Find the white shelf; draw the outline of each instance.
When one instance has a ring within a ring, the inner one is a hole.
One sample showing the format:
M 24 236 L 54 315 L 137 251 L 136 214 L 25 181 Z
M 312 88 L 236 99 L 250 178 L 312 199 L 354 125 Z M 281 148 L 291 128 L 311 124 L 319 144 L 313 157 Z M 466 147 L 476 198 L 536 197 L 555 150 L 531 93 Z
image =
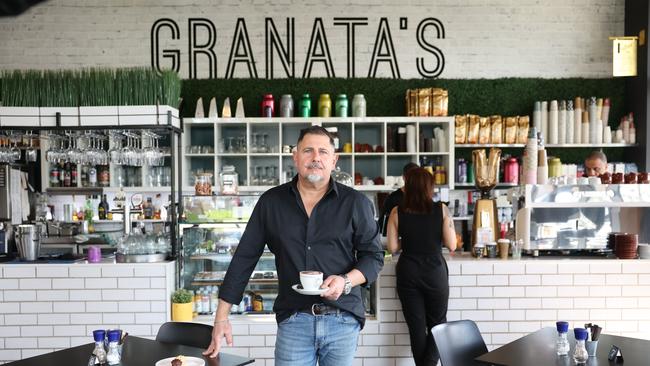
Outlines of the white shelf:
M 274 152 L 266 153 L 251 153 L 252 135 L 262 131 L 268 136 L 266 141 L 269 146 L 280 148 L 296 143 L 298 129 L 311 125 L 339 126 L 340 142 L 354 144 L 362 142 L 387 147 L 389 126 L 409 124 L 415 126 L 418 133 L 430 138 L 433 128 L 441 127 L 449 143 L 449 151 L 421 152 L 420 139 L 416 139 L 416 152 L 362 152 L 338 153 L 340 168 L 350 174 L 360 173 L 369 178 L 393 176 L 400 176 L 403 160 L 418 162 L 420 157 L 439 158 L 451 180 L 450 184 L 453 188 L 454 164 L 454 150 L 453 146 L 454 126 L 454 117 L 413 117 L 397 116 L 395 117 L 333 117 L 323 118 L 319 117 L 267 118 L 254 117 L 250 118 L 217 118 L 185 119 L 189 125 L 213 125 L 212 135 L 203 137 L 215 144 L 227 138 L 242 135 L 246 136 L 246 148 L 248 152 L 231 154 L 226 153 L 200 154 L 201 157 L 214 157 L 214 161 L 191 160 L 194 154 L 182 154 L 184 170 L 182 174 L 185 186 L 190 183 L 191 169 L 203 169 L 212 171 L 217 178 L 224 164 L 235 164 L 241 184 L 239 189 L 243 192 L 262 192 L 273 187 L 265 186 L 250 186 L 252 174 L 250 169 L 263 158 L 266 165 L 277 166 L 276 175 L 280 182 L 284 182 L 289 167 L 293 165 L 290 159 L 291 153 Z M 183 137 L 184 146 L 204 145 L 205 141 L 191 141 L 196 137 L 185 133 Z M 361 186 L 356 188 L 365 191 L 391 191 L 393 187 L 381 186 Z
M 496 188 L 503 187 L 501 188 L 508 187 L 515 187 L 519 186 L 519 184 L 513 183 L 497 183 Z M 464 188 L 475 187 L 475 183 L 455 183 L 455 187 L 460 187 Z
M 186 153 L 185 156 L 188 157 L 213 157 L 216 155 L 213 153 Z
M 451 218 L 455 221 L 468 221 L 473 219 L 473 216 L 455 216 L 457 217 L 453 217 Z

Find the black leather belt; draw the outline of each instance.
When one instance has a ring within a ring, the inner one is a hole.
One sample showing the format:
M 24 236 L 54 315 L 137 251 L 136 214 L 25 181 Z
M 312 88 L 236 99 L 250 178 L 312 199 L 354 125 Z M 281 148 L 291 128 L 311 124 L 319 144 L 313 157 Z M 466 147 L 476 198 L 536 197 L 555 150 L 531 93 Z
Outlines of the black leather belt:
M 319 315 L 340 314 L 341 312 L 340 308 L 320 303 L 322 304 L 313 304 L 310 308 L 301 310 L 299 310 L 299 312 L 304 313 L 315 315 Z

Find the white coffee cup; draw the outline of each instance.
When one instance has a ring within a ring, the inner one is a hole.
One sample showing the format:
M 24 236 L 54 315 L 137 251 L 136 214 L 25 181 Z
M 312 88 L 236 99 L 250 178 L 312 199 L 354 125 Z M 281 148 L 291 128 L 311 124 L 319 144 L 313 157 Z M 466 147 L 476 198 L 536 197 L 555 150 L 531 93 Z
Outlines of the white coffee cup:
M 323 282 L 323 273 L 318 271 L 300 271 L 300 280 L 302 287 L 306 290 L 318 290 Z

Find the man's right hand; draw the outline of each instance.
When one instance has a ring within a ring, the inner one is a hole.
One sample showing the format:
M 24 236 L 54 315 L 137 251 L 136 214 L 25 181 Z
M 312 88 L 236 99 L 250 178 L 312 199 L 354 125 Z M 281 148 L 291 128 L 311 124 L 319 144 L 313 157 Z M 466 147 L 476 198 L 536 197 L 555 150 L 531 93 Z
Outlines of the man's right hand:
M 221 348 L 222 339 L 224 336 L 229 347 L 233 345 L 232 336 L 232 327 L 228 319 L 225 319 L 220 321 L 216 319 L 213 329 L 211 342 L 207 350 L 203 352 L 203 356 L 208 356 L 211 358 L 215 358 L 218 354 Z

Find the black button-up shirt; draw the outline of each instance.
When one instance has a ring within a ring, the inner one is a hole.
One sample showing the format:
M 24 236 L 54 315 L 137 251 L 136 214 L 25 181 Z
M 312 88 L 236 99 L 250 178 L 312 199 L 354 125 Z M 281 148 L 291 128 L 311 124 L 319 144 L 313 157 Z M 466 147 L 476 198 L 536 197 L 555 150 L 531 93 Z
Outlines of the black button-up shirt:
M 270 189 L 261 196 L 252 213 L 219 291 L 219 297 L 232 304 L 239 303 L 250 276 L 262 253 L 266 244 L 274 255 L 279 283 L 278 294 L 273 307 L 278 324 L 296 311 L 310 308 L 312 304 L 324 302 L 352 313 L 364 325 L 365 313 L 359 286 L 354 287 L 349 295 L 342 295 L 334 302 L 317 296 L 305 296 L 294 291 L 290 286 L 300 283 L 299 271 L 314 270 L 323 272 L 324 279 L 331 275 L 344 274 L 355 268 L 363 274 L 368 283 L 374 282 L 383 266 L 384 253 L 380 244 L 378 226 L 374 219 L 372 203 L 364 195 L 353 189 L 330 180 L 329 189 L 308 216 L 297 188 L 297 177 L 290 182 Z

